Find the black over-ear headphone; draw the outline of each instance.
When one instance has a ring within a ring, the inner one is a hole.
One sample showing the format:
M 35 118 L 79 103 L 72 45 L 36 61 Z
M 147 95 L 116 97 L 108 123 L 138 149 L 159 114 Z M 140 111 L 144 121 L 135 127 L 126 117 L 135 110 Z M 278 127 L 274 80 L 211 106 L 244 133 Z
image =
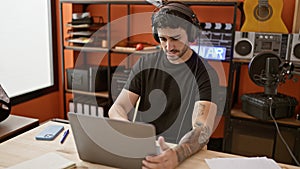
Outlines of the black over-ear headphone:
M 189 22 L 192 22 L 193 25 L 189 27 L 190 29 L 191 30 L 187 30 L 188 38 L 189 42 L 194 42 L 196 37 L 199 35 L 199 29 L 201 28 L 199 20 L 198 21 L 197 17 L 190 7 L 180 2 L 168 2 L 157 11 L 158 12 L 163 9 L 167 9 L 180 12 L 182 14 L 186 16 L 190 19 Z M 157 30 L 155 26 L 152 26 L 152 30 L 153 36 L 155 40 L 159 43 L 160 43 L 160 40 L 157 34 Z M 152 25 L 153 25 L 154 18 L 156 11 L 152 16 Z

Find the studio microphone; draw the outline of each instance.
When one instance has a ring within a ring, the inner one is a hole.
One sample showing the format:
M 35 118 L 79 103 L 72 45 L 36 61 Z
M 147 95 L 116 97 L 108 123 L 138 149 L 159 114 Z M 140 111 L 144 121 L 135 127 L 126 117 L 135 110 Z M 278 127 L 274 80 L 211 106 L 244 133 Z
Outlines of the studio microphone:
M 279 61 L 278 59 L 273 57 L 270 57 L 266 59 L 265 72 L 265 80 L 266 82 L 264 88 L 265 89 L 264 92 L 266 95 L 276 95 L 277 93 L 278 78 L 279 72 Z

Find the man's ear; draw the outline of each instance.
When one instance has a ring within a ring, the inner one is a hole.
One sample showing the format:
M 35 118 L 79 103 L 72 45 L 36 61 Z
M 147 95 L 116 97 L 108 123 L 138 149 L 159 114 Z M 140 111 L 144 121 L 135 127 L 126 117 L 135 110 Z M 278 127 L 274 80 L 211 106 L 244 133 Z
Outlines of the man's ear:
M 156 42 L 160 43 L 160 40 L 158 36 L 157 30 L 153 25 L 152 30 L 152 34 Z

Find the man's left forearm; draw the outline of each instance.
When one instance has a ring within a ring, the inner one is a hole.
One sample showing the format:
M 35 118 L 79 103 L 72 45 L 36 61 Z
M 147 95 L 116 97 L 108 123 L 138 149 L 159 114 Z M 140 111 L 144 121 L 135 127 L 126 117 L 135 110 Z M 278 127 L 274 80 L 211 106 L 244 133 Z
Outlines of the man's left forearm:
M 180 163 L 181 163 L 186 159 L 200 150 L 207 145 L 210 135 L 211 132 L 208 126 L 203 125 L 199 125 L 201 126 L 196 127 L 184 136 L 180 142 L 174 149 L 176 152 L 179 164 Z

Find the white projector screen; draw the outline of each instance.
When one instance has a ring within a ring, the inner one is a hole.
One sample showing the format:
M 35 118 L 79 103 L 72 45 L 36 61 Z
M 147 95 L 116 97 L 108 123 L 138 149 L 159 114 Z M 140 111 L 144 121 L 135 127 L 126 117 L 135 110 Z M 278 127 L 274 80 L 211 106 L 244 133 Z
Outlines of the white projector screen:
M 6 1 L 1 1 L 0 10 L 1 21 L 0 24 L 0 83 L 10 98 L 19 96 L 46 88 L 54 85 L 53 53 L 52 32 L 51 5 L 51 0 L 10 0 Z

